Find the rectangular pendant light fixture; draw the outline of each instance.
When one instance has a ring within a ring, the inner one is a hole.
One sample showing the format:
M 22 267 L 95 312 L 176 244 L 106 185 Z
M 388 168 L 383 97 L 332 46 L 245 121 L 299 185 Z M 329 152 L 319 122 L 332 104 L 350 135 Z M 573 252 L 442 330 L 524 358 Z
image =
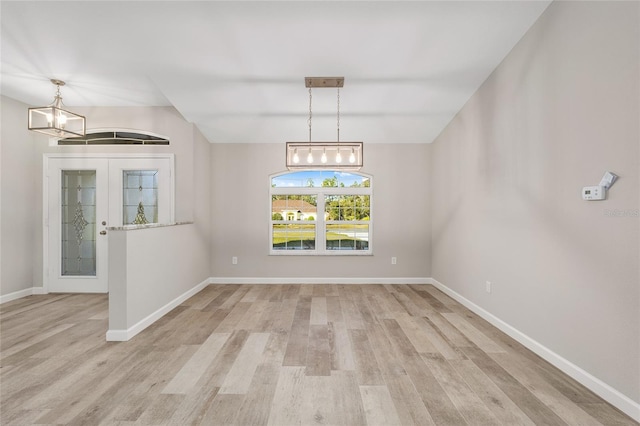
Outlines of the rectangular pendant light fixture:
M 300 169 L 326 169 L 357 170 L 363 167 L 363 142 L 286 142 L 286 166 L 289 170 Z
M 85 117 L 62 108 L 63 104 L 59 88 L 65 84 L 62 80 L 51 79 L 51 81 L 57 88 L 53 104 L 47 106 L 30 108 L 28 110 L 28 129 L 37 132 L 58 138 L 62 138 L 78 136 L 85 136 L 86 130 L 86 122 Z
M 286 142 L 286 166 L 289 170 L 304 169 L 359 170 L 363 165 L 363 142 L 340 142 L 340 88 L 344 86 L 344 77 L 305 77 L 305 85 L 309 90 L 309 117 L 308 121 L 309 131 L 309 142 Z M 311 88 L 337 88 L 337 142 L 313 142 L 311 138 L 312 108 Z

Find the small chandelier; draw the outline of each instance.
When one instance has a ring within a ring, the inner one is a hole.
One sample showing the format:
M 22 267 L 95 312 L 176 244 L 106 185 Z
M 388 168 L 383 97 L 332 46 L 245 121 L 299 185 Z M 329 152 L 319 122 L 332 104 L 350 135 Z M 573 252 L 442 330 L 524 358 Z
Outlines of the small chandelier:
M 59 138 L 78 136 L 85 136 L 86 126 L 86 121 L 85 117 L 74 113 L 64 109 L 60 91 L 60 87 L 65 85 L 65 82 L 57 79 L 51 79 L 51 81 L 57 88 L 55 95 L 54 101 L 51 105 L 44 107 L 29 108 L 28 113 L 28 129 L 54 137 Z
M 309 142 L 286 142 L 286 166 L 289 170 L 300 169 L 336 169 L 359 170 L 363 165 L 363 142 L 340 142 L 340 89 L 344 84 L 344 77 L 305 77 L 305 85 L 309 90 L 309 116 L 308 120 L 309 134 Z M 313 87 L 332 88 L 337 88 L 337 142 L 312 142 L 312 91 Z

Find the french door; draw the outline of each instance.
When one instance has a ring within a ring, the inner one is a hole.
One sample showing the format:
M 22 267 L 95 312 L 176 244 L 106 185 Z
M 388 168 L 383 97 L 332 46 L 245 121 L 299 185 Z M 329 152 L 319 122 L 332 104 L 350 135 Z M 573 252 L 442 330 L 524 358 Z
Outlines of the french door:
M 173 182 L 172 178 L 173 156 L 152 158 L 124 157 L 113 158 L 65 157 L 45 157 L 45 243 L 45 286 L 49 292 L 69 292 L 102 293 L 108 292 L 108 226 L 139 225 L 153 223 L 168 223 L 173 221 Z

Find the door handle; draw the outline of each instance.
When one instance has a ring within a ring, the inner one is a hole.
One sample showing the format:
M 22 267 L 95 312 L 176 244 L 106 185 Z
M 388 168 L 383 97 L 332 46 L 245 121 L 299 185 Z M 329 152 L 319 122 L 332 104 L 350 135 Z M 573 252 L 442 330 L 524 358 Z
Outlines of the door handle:
M 107 233 L 107 231 L 105 230 L 101 231 L 100 230 L 100 235 L 106 235 Z

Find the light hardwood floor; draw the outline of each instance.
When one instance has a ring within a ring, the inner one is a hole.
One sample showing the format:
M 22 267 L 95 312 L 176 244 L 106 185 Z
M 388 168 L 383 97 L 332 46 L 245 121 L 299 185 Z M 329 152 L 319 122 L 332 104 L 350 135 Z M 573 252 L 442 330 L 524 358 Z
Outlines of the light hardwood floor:
M 438 290 L 429 285 L 211 285 L 203 290 L 128 342 L 106 342 L 107 302 L 106 295 L 58 294 L 28 297 L 0 305 L 0 421 L 1 425 L 56 424 L 99 425 L 165 424 L 308 425 L 465 425 L 632 425 L 632 420 Z

